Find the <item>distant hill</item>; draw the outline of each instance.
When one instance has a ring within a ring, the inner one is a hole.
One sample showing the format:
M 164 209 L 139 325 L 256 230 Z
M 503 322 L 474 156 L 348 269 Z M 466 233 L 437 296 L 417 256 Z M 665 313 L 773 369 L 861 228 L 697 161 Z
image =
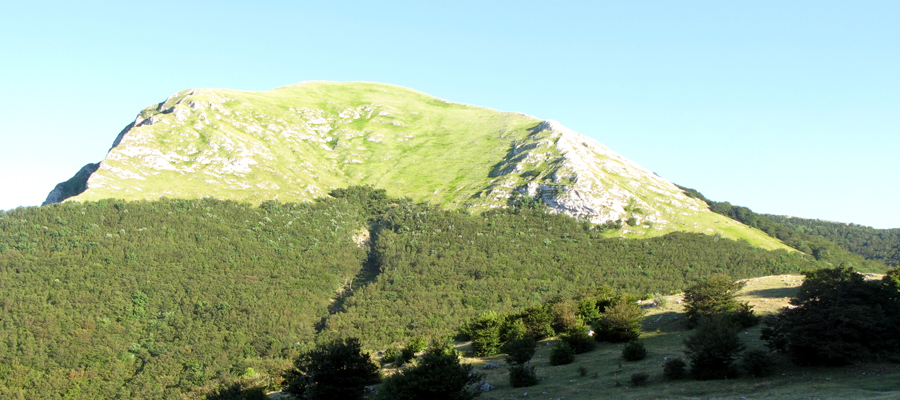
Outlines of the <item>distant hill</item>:
M 390 195 L 424 201 L 450 209 L 466 208 L 476 212 L 526 201 L 539 201 L 554 211 L 598 223 L 616 224 L 621 228 L 614 234 L 628 237 L 653 237 L 676 231 L 696 232 L 748 240 L 751 244 L 769 249 L 786 248 L 783 244 L 754 229 L 708 211 L 705 204 L 687 196 L 669 182 L 589 138 L 572 131 L 554 121 L 447 101 L 402 87 L 372 83 L 305 82 L 264 92 L 246 92 L 217 89 L 188 89 L 144 110 L 117 136 L 107 156 L 97 164 L 90 164 L 51 192 L 45 204 L 71 200 L 186 198 L 210 197 L 258 203 L 268 200 L 309 201 L 336 189 L 364 183 L 386 189 Z
M 851 252 L 858 254 L 870 260 L 876 260 L 891 266 L 900 266 L 900 229 L 880 229 L 849 223 L 842 223 L 766 214 L 765 216 L 787 227 L 799 232 L 824 238 Z

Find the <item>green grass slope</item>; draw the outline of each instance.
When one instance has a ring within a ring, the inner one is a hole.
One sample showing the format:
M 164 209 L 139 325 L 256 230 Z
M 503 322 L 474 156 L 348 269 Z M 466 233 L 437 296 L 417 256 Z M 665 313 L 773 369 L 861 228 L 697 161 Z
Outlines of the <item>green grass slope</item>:
M 117 138 L 112 149 L 86 183 L 87 189 L 73 199 L 92 200 L 107 198 L 139 199 L 212 197 L 257 203 L 267 200 L 306 201 L 325 195 L 332 189 L 367 183 L 387 190 L 390 195 L 424 201 L 450 208 L 467 207 L 476 211 L 507 206 L 520 195 L 542 200 L 551 210 L 596 222 L 630 221 L 619 234 L 628 237 L 652 237 L 675 231 L 698 232 L 745 240 L 756 246 L 771 249 L 786 248 L 780 242 L 730 219 L 709 212 L 705 203 L 685 195 L 679 188 L 594 141 L 551 121 L 542 121 L 531 116 L 450 102 L 402 87 L 373 83 L 304 82 L 260 93 L 213 89 L 191 89 L 179 92 L 160 104 L 145 108 Z M 65 195 L 51 194 L 59 202 Z

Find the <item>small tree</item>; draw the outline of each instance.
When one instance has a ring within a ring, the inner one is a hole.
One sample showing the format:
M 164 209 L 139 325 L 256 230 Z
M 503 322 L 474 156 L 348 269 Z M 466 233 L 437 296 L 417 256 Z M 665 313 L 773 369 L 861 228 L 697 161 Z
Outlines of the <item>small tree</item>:
M 686 364 L 681 358 L 676 358 L 665 361 L 663 374 L 667 379 L 674 380 L 684 379 L 687 375 Z
M 470 400 L 481 393 L 467 389 L 481 378 L 480 374 L 474 372 L 471 364 L 460 364 L 458 352 L 447 343 L 433 343 L 418 360 L 415 366 L 404 370 L 386 379 L 383 384 L 376 398 L 386 400 L 412 400 L 423 399 L 446 400 Z
M 514 340 L 506 344 L 504 348 L 507 354 L 506 361 L 508 364 L 517 365 L 523 364 L 529 361 L 533 356 L 536 350 L 536 342 L 529 336 L 528 336 Z
M 504 324 L 504 318 L 497 315 L 494 311 L 483 313 L 469 324 L 468 331 L 472 339 L 473 352 L 475 356 L 493 356 L 499 354 L 503 343 L 501 339 L 501 328 Z
M 601 315 L 600 320 L 593 326 L 595 333 L 594 338 L 599 341 L 619 343 L 639 339 L 642 329 L 640 322 L 646 311 L 641 309 L 639 305 L 628 299 L 623 299 L 616 302 L 605 310 Z
M 685 290 L 684 300 L 687 320 L 690 327 L 698 326 L 700 320 L 719 314 L 726 314 L 743 323 L 751 323 L 750 327 L 757 322 L 753 317 L 752 306 L 746 303 L 740 304 L 736 301 L 735 296 L 745 283 L 737 281 L 726 275 L 716 274 L 700 281 Z
M 647 355 L 647 351 L 642 341 L 634 340 L 627 343 L 624 347 L 622 353 L 622 357 L 627 361 L 636 361 L 644 359 Z
M 771 375 L 774 369 L 775 360 L 769 352 L 757 349 L 744 352 L 741 356 L 741 367 L 753 377 L 765 377 Z
M 571 346 L 565 342 L 561 341 L 557 341 L 551 350 L 550 359 L 549 357 L 550 365 L 554 366 L 561 365 L 569 364 L 573 362 L 575 358 L 575 353 Z
M 509 370 L 509 379 L 511 387 L 526 387 L 536 385 L 538 381 L 536 374 L 535 367 L 527 364 L 517 364 L 515 365 L 510 365 Z
M 563 334 L 559 336 L 559 340 L 563 341 L 570 345 L 576 354 L 581 354 L 592 350 L 596 347 L 597 343 L 589 334 L 590 328 L 585 325 L 577 325 L 572 327 Z
M 365 385 L 377 383 L 380 379 L 379 368 L 367 354 L 362 353 L 359 340 L 355 338 L 346 338 L 319 345 L 315 349 L 300 355 L 294 362 L 294 367 L 285 374 L 286 391 L 299 397 L 306 399 L 322 400 L 329 399 L 361 399 Z
M 784 309 L 779 314 L 767 320 L 761 336 L 772 350 L 788 353 L 795 363 L 802 365 L 843 365 L 879 353 L 892 357 L 898 352 L 900 331 L 900 303 L 896 299 L 896 289 L 892 288 L 889 279 L 878 282 L 869 282 L 850 268 L 839 267 L 809 272 L 805 281 L 798 291 L 797 297 L 791 300 L 792 307 Z
M 731 378 L 737 375 L 734 363 L 740 353 L 745 347 L 738 337 L 738 327 L 728 316 L 720 314 L 701 320 L 694 334 L 685 341 L 687 349 L 685 353 L 691 364 L 691 372 L 694 377 L 702 380 Z

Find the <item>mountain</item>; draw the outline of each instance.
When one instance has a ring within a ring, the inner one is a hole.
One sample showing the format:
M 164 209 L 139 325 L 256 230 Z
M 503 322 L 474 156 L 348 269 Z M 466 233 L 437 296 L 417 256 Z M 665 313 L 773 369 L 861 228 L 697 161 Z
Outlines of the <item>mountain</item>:
M 55 187 L 44 204 L 67 200 L 186 198 L 211 197 L 256 203 L 273 199 L 281 201 L 309 201 L 334 189 L 363 183 L 387 189 L 389 194 L 452 208 L 464 207 L 477 211 L 506 206 L 526 198 L 542 201 L 551 210 L 598 223 L 628 222 L 618 234 L 635 237 L 656 236 L 675 231 L 714 233 L 770 249 L 785 247 L 776 240 L 725 217 L 709 212 L 705 202 L 686 196 L 680 188 L 596 142 L 551 120 L 542 120 L 520 113 L 504 112 L 447 101 L 402 87 L 373 83 L 304 82 L 264 92 L 249 92 L 215 89 L 186 89 L 160 103 L 146 108 L 116 138 L 105 159 L 98 164 L 88 164 L 71 179 Z

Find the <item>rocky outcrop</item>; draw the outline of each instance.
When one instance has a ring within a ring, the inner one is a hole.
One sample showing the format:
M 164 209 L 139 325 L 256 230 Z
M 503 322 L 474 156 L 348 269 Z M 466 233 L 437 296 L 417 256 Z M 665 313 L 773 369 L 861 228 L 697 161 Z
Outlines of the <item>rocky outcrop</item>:
M 90 177 L 99 167 L 101 163 L 89 163 L 80 169 L 73 177 L 66 181 L 58 184 L 48 195 L 42 205 L 46 205 L 55 203 L 59 203 L 70 197 L 76 196 L 84 192 L 87 188 L 87 182 Z

